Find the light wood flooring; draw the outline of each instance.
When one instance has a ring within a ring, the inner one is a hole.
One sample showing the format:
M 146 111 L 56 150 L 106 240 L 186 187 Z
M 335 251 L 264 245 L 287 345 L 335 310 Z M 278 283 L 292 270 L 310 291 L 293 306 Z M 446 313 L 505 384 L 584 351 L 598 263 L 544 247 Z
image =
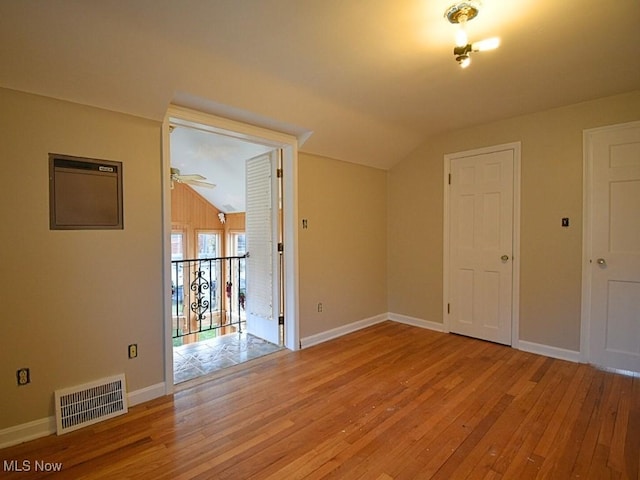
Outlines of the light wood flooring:
M 151 479 L 319 479 L 323 478 L 377 480 L 400 479 L 637 479 L 640 454 L 640 379 L 596 370 L 589 366 L 552 359 L 477 340 L 429 331 L 391 322 L 386 322 L 299 352 L 279 352 L 204 379 L 184 384 L 176 394 L 136 406 L 126 415 L 59 437 L 51 436 L 0 451 L 0 461 L 28 462 L 31 472 L 0 472 L 0 477 L 22 479 L 39 478 L 35 461 L 61 463 L 62 472 L 50 474 L 50 478 Z

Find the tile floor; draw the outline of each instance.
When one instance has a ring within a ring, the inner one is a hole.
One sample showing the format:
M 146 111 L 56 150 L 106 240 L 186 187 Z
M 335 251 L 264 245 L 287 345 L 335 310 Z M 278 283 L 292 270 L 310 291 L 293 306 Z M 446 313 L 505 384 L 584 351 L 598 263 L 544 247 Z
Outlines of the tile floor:
M 175 347 L 173 351 L 174 363 L 174 383 L 177 384 L 226 368 L 281 350 L 281 347 L 246 333 L 234 333 L 207 340 Z

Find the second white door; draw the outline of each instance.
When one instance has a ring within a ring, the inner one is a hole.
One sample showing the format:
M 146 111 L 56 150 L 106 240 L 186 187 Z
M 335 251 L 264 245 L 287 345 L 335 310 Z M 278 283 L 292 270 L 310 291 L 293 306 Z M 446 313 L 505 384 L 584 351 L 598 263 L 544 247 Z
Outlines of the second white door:
M 640 121 L 628 124 L 594 130 L 585 132 L 587 168 L 587 228 L 588 261 L 585 283 L 589 288 L 584 293 L 589 301 L 585 314 L 590 320 L 590 362 L 603 367 L 640 372 Z
M 448 310 L 449 328 L 451 332 L 504 344 L 510 345 L 512 333 L 513 261 L 514 169 L 515 147 L 498 148 L 494 151 L 473 152 L 449 156 L 450 185 L 449 190 L 449 261 Z

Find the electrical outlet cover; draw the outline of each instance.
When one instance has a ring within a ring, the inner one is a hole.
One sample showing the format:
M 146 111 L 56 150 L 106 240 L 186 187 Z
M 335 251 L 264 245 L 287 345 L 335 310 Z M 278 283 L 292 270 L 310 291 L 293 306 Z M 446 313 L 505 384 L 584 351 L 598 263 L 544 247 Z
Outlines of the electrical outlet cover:
M 30 383 L 30 372 L 28 368 L 24 368 L 17 370 L 16 374 L 17 380 L 17 384 L 20 386 L 26 385 Z

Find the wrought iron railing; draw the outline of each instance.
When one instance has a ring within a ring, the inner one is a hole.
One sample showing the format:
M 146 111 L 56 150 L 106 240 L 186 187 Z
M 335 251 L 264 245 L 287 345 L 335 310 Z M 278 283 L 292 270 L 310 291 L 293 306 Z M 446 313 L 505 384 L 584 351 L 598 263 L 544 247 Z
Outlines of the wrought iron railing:
M 246 255 L 241 256 L 180 260 L 171 260 L 173 339 L 210 331 L 218 333 L 241 332 L 245 327 L 245 298 L 246 293 L 245 272 Z

